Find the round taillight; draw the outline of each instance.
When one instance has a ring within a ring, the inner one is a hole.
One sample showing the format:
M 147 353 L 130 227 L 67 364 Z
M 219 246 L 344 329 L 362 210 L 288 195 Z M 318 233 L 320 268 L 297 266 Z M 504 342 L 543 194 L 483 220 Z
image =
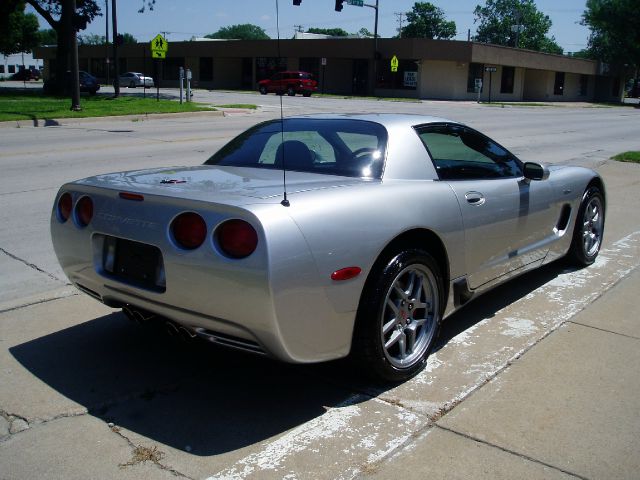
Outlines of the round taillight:
M 72 207 L 72 197 L 70 193 L 67 192 L 59 197 L 58 204 L 58 212 L 59 220 L 63 223 L 67 221 L 71 213 Z
M 244 258 L 252 254 L 257 247 L 258 241 L 258 237 L 255 229 L 247 222 L 243 220 L 234 219 L 225 222 L 219 226 L 216 232 L 217 242 L 223 253 L 232 258 Z
M 84 196 L 77 202 L 76 207 L 76 217 L 78 224 L 82 227 L 87 226 L 90 222 L 93 216 L 93 203 L 90 197 Z
M 173 220 L 171 228 L 174 239 L 180 247 L 191 250 L 199 247 L 205 241 L 207 229 L 204 219 L 196 213 L 192 212 L 187 212 L 181 214 Z

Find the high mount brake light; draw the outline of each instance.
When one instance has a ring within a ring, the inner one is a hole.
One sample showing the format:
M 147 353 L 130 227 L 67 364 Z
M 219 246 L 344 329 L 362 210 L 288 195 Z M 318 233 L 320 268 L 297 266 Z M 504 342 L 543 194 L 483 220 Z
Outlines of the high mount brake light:
M 216 233 L 217 243 L 224 254 L 232 258 L 238 259 L 248 257 L 256 250 L 258 242 L 258 237 L 256 231 L 251 224 L 243 220 L 236 219 L 226 221 L 217 228 Z
M 77 202 L 76 207 L 76 218 L 78 223 L 81 227 L 85 227 L 91 222 L 93 215 L 93 203 L 90 197 L 84 196 Z
M 171 229 L 174 239 L 181 248 L 192 250 L 198 248 L 204 241 L 206 237 L 207 229 L 205 221 L 199 214 L 192 212 L 185 212 L 176 217 L 171 224 Z
M 62 223 L 66 222 L 71 214 L 72 208 L 72 195 L 68 192 L 66 192 L 62 195 L 61 195 L 58 201 L 58 213 L 59 219 Z

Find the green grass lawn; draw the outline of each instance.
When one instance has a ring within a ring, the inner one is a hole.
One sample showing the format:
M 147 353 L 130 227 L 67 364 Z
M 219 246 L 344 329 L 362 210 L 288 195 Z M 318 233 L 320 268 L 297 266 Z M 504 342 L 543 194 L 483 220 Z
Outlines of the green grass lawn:
M 612 159 L 623 162 L 640 163 L 640 151 L 629 151 L 627 152 L 621 153 L 612 157 Z
M 29 120 L 42 120 L 64 118 L 103 117 L 104 116 L 187 112 L 216 110 L 210 107 L 191 102 L 181 104 L 177 101 L 164 99 L 157 100 L 150 95 L 146 98 L 141 98 L 137 96 L 122 96 L 115 99 L 110 95 L 98 95 L 92 96 L 82 95 L 80 103 L 82 110 L 78 112 L 70 110 L 71 102 L 69 98 L 46 96 L 39 92 L 30 92 L 0 91 L 0 121 Z

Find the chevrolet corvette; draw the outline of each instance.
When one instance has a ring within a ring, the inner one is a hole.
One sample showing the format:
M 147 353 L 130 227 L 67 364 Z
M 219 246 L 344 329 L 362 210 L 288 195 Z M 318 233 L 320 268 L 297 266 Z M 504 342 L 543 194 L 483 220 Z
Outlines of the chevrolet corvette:
M 135 319 L 162 322 L 174 332 L 294 363 L 320 362 L 350 356 L 374 377 L 389 381 L 403 381 L 418 373 L 425 365 L 444 318 L 494 286 L 563 257 L 583 268 L 596 260 L 604 234 L 605 190 L 601 176 L 587 168 L 524 162 L 484 134 L 457 122 L 428 116 L 385 114 L 357 115 L 310 115 L 268 121 L 251 127 L 224 146 L 201 165 L 128 171 L 94 176 L 64 184 L 56 196 L 51 215 L 51 232 L 55 252 L 69 280 L 81 291 Z

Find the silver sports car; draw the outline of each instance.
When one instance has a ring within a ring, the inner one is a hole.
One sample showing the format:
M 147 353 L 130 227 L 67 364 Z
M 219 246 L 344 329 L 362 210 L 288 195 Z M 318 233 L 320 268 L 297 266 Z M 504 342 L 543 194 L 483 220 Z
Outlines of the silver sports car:
M 56 198 L 51 217 L 51 231 L 56 254 L 70 281 L 85 293 L 140 320 L 159 320 L 182 334 L 296 363 L 318 362 L 350 355 L 375 377 L 395 381 L 407 379 L 424 367 L 444 317 L 497 284 L 564 256 L 581 266 L 592 264 L 599 252 L 604 231 L 605 191 L 600 175 L 586 168 L 524 163 L 496 142 L 469 127 L 444 119 L 424 116 L 372 114 L 305 116 L 263 122 L 240 134 L 200 166 L 121 172 L 90 177 L 63 185 Z

